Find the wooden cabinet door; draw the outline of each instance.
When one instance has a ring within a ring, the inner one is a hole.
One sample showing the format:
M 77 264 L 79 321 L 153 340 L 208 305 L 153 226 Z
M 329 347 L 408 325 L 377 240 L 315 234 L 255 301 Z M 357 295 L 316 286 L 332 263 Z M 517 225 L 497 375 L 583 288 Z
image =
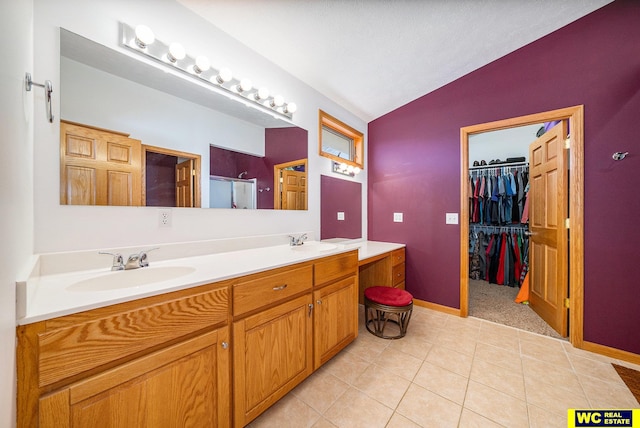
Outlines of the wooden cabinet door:
M 60 203 L 64 205 L 105 205 L 140 206 L 142 200 L 141 141 L 129 138 L 127 134 L 122 134 L 60 121 L 60 167 L 61 181 Z
M 317 369 L 355 339 L 358 332 L 358 292 L 357 277 L 353 276 L 322 288 L 314 292 L 315 311 L 314 316 L 314 368 Z
M 234 423 L 236 427 L 244 427 L 313 372 L 312 323 L 312 315 L 311 293 L 300 297 L 235 322 L 233 326 L 234 352 Z
M 230 425 L 229 370 L 228 327 L 224 327 L 140 358 L 74 384 L 64 389 L 42 397 L 39 404 L 39 427 L 94 427 L 132 427 L 222 427 Z

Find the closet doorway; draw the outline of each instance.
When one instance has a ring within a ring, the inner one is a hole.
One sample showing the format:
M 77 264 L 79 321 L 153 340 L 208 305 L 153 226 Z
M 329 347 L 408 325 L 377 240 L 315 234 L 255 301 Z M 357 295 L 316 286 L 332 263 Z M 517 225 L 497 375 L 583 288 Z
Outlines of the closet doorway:
M 569 168 L 566 204 L 569 212 L 567 223 L 561 225 L 563 233 L 566 232 L 567 249 L 557 251 L 558 255 L 550 262 L 562 264 L 560 271 L 565 270 L 568 274 L 568 301 L 561 302 L 562 306 L 568 305 L 568 339 L 575 347 L 581 347 L 583 340 L 583 276 L 584 266 L 583 233 L 584 168 L 583 161 L 584 144 L 583 129 L 583 105 L 567 108 L 461 128 L 461 215 L 460 256 L 461 260 L 460 281 L 460 316 L 467 317 L 469 310 L 469 215 L 469 191 L 467 186 L 469 173 L 469 136 L 482 133 L 541 123 L 567 120 L 570 131 L 569 143 L 570 147 L 567 154 Z M 555 285 L 554 279 L 545 278 L 540 285 L 544 287 Z M 566 314 L 566 309 L 560 309 Z

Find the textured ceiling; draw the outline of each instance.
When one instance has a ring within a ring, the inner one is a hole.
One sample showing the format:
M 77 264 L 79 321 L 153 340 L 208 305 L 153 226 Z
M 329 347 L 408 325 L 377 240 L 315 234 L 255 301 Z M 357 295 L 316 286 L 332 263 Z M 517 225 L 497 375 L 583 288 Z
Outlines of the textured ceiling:
M 366 121 L 370 121 L 395 109 L 529 43 L 611 2 L 610 0 L 256 0 L 177 0 L 235 38 Z

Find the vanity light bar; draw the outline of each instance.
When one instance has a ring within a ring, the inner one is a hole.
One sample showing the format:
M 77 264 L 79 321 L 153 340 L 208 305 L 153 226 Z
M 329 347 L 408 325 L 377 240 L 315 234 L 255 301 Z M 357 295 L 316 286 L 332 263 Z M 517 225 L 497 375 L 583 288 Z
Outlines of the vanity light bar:
M 208 58 L 204 56 L 198 56 L 194 58 L 186 54 L 184 47 L 179 43 L 175 42 L 167 44 L 156 38 L 150 28 L 142 25 L 134 28 L 121 22 L 121 34 L 120 45 L 136 53 L 172 69 L 176 70 L 210 87 L 214 91 L 219 92 L 248 106 L 256 107 L 276 117 L 281 116 L 291 120 L 293 114 L 297 109 L 297 105 L 292 102 L 286 102 L 282 96 L 277 94 L 271 95 L 266 87 L 254 88 L 250 80 L 245 78 L 239 79 L 234 77 L 229 69 L 225 68 L 216 69 L 212 68 Z

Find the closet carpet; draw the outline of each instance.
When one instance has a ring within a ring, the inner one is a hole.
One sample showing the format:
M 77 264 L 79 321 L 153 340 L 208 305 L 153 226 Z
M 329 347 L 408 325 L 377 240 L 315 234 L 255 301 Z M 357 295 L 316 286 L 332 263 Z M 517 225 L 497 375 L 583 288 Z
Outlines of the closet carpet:
M 469 315 L 478 318 L 548 336 L 565 340 L 541 318 L 527 305 L 519 304 L 514 301 L 519 291 L 519 288 L 494 284 L 490 284 L 486 281 L 469 279 Z

